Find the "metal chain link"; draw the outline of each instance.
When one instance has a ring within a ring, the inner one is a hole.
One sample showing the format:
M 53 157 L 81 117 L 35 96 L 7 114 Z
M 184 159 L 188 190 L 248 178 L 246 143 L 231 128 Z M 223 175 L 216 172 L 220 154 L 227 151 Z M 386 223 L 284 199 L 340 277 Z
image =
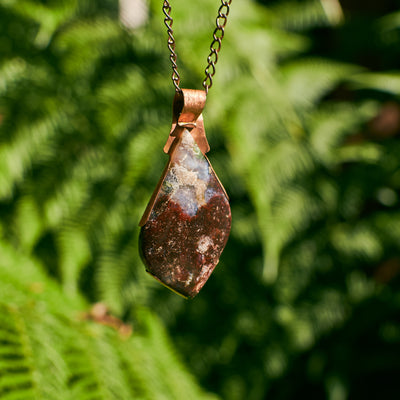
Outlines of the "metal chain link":
M 213 33 L 213 39 L 210 48 L 210 53 L 207 59 L 207 66 L 205 70 L 205 74 L 206 76 L 203 82 L 203 86 L 207 94 L 213 83 L 213 77 L 217 71 L 215 66 L 218 60 L 218 55 L 221 49 L 222 40 L 224 36 L 226 26 L 232 0 L 221 0 L 221 4 L 218 10 L 218 15 L 216 19 L 216 27 Z M 179 86 L 180 76 L 177 70 L 177 56 L 175 52 L 175 41 L 172 28 L 173 20 L 171 16 L 171 6 L 168 0 L 164 0 L 163 5 L 163 11 L 165 15 L 164 23 L 167 27 L 168 35 L 168 47 L 170 51 L 170 58 L 172 65 L 172 80 L 177 92 L 181 90 Z
M 174 85 L 176 89 L 176 91 L 180 91 L 179 82 L 180 84 L 180 76 L 177 70 L 177 56 L 175 50 L 175 41 L 172 28 L 173 20 L 171 16 L 171 7 L 168 0 L 165 0 L 163 4 L 163 11 L 165 16 L 164 23 L 166 25 L 168 34 L 168 48 L 170 51 L 170 58 L 172 66 L 173 71 L 171 77 Z
M 210 46 L 211 51 L 207 59 L 208 64 L 205 70 L 205 74 L 206 76 L 203 82 L 203 86 L 206 92 L 210 89 L 213 83 L 212 79 L 215 74 L 216 70 L 215 66 L 218 60 L 218 54 L 221 49 L 222 40 L 224 36 L 225 30 L 224 31 L 227 21 L 227 17 L 228 17 L 232 0 L 224 1 L 226 0 L 221 0 L 221 5 L 218 10 L 218 15 L 216 19 L 216 27 L 213 33 L 213 40 Z

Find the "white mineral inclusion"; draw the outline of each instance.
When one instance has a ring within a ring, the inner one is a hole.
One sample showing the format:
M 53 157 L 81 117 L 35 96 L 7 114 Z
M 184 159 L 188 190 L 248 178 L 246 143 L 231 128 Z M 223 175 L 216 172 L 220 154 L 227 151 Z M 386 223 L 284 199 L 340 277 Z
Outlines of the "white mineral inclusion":
M 179 204 L 183 211 L 191 216 L 195 215 L 199 207 L 207 203 L 214 193 L 211 188 L 207 188 L 211 177 L 210 167 L 206 158 L 204 157 L 189 131 L 185 128 L 181 135 L 180 141 L 173 153 L 170 168 L 164 180 L 161 193 L 169 195 L 171 200 Z
M 214 245 L 214 243 L 212 239 L 208 236 L 202 235 L 204 236 L 201 236 L 197 244 L 197 251 L 201 254 L 205 254 L 208 250 L 208 249 Z

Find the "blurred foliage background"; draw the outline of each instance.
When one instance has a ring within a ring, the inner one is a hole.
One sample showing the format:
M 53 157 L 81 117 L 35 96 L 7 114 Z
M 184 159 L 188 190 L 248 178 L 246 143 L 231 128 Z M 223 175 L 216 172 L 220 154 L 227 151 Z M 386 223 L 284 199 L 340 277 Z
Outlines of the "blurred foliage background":
M 232 234 L 218 267 L 198 297 L 187 302 L 148 277 L 138 255 L 138 222 L 167 159 L 162 150 L 170 128 L 173 90 L 161 1 L 115 0 L 1 0 L 0 9 L 0 399 L 250 399 L 399 399 L 398 376 L 400 369 L 400 138 L 400 2 L 395 0 L 369 1 L 337 0 L 233 1 L 216 75 L 204 113 L 206 128 L 211 146 L 210 159 L 230 196 L 233 216 Z M 181 87 L 200 89 L 219 2 L 215 0 L 190 1 L 172 0 Z

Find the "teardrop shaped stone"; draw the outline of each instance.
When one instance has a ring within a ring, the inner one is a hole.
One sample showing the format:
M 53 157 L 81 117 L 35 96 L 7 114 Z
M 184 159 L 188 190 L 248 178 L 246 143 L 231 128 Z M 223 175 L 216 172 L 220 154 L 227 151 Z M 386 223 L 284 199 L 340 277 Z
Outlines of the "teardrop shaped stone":
M 172 153 L 167 170 L 147 221 L 141 228 L 140 239 L 141 256 L 146 266 L 147 271 L 169 288 L 186 297 L 194 297 L 204 285 L 217 264 L 228 239 L 231 225 L 231 212 L 227 196 L 208 160 L 202 153 L 188 130 L 184 128 Z

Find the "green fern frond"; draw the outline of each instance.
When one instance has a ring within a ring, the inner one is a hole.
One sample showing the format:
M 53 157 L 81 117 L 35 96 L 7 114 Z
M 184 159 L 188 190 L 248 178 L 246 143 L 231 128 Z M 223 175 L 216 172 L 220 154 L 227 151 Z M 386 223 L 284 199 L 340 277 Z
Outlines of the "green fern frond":
M 384 16 L 378 21 L 379 30 L 383 32 L 386 32 L 392 30 L 399 29 L 400 25 L 400 12 L 397 11 Z
M 12 0 L 8 0 L 2 3 L 2 7 L 8 7 L 12 12 L 36 22 L 41 27 L 34 38 L 35 44 L 39 47 L 43 48 L 48 44 L 57 28 L 74 14 L 76 7 L 76 1 L 60 1 L 45 5 L 34 1 L 26 0 L 16 1 Z
M 16 205 L 16 212 L 13 221 L 13 230 L 14 236 L 18 238 L 18 245 L 25 251 L 29 253 L 33 248 L 37 241 L 43 233 L 44 229 L 43 217 L 38 206 L 35 201 L 31 196 L 27 195 L 28 196 L 22 196 L 18 201 Z
M 379 260 L 383 254 L 383 246 L 379 235 L 370 227 L 363 223 L 361 223 L 356 226 L 350 226 L 346 224 L 341 224 L 334 227 L 331 232 L 332 243 L 335 249 L 345 257 L 355 257 L 358 259 L 363 259 L 370 262 Z
M 11 196 L 15 186 L 23 180 L 27 171 L 31 168 L 34 159 L 40 160 L 42 154 L 47 152 L 47 146 L 51 146 L 51 142 L 56 135 L 59 128 L 66 123 L 65 115 L 61 110 L 50 114 L 38 120 L 33 122 L 28 126 L 24 125 L 15 131 L 15 135 L 10 143 L 0 143 L 0 197 L 6 198 Z
M 345 137 L 361 129 L 362 125 L 375 116 L 378 111 L 378 104 L 369 102 L 355 106 L 345 103 L 336 102 L 335 104 L 329 103 L 325 104 L 317 110 L 314 111 L 310 117 L 309 126 L 309 143 L 321 163 L 335 164 L 339 161 L 337 157 L 337 150 L 340 149 Z
M 121 26 L 115 21 L 109 18 L 103 17 L 86 21 L 80 21 L 70 25 L 61 31 L 54 41 L 54 46 L 56 50 L 64 59 L 63 66 L 65 73 L 81 77 L 86 77 L 94 73 L 97 63 L 103 58 L 110 56 L 119 54 L 127 49 L 128 39 Z
M 280 72 L 282 77 L 282 86 L 291 102 L 297 109 L 303 112 L 311 108 L 325 95 L 337 87 L 339 83 L 344 81 L 359 71 L 360 67 L 318 59 L 305 59 L 303 60 L 297 60 L 293 62 L 287 63 L 280 68 Z
M 290 30 L 301 31 L 318 26 L 328 26 L 331 24 L 330 19 L 323 8 L 320 0 L 310 0 L 312 1 L 298 2 L 288 1 L 279 3 L 275 5 L 273 5 L 271 9 L 277 17 L 277 20 L 280 26 Z
M 19 82 L 24 79 L 26 73 L 27 65 L 25 61 L 21 58 L 15 58 L 8 60 L 4 61 L 0 66 L 0 94 L 4 95 L 6 92 L 11 92 L 10 87 L 11 87 Z
M 60 258 L 59 263 L 62 281 L 65 293 L 69 295 L 75 295 L 78 291 L 78 286 L 79 278 L 83 268 L 87 265 L 91 258 L 90 244 L 88 243 L 87 234 L 82 228 L 74 226 L 65 226 L 65 228 L 59 231 L 57 237 L 58 253 Z
M 83 312 L 88 306 L 80 297 L 71 293 L 67 297 L 41 270 L 40 265 L 15 252 L 12 248 L 1 243 L 0 270 L 0 289 L 3 297 L 0 303 L 0 393 L 2 398 L 9 399 L 119 399 L 124 400 L 128 398 L 163 399 L 209 398 L 197 388 L 191 376 L 185 372 L 179 361 L 173 353 L 165 332 L 159 322 L 147 311 L 141 310 L 138 315 L 140 317 L 131 337 L 124 337 L 112 328 L 88 321 Z
M 399 97 L 400 93 L 400 74 L 397 70 L 392 72 L 388 71 L 383 73 L 365 73 L 357 74 L 350 79 L 350 81 L 356 89 L 373 89 L 389 93 Z

